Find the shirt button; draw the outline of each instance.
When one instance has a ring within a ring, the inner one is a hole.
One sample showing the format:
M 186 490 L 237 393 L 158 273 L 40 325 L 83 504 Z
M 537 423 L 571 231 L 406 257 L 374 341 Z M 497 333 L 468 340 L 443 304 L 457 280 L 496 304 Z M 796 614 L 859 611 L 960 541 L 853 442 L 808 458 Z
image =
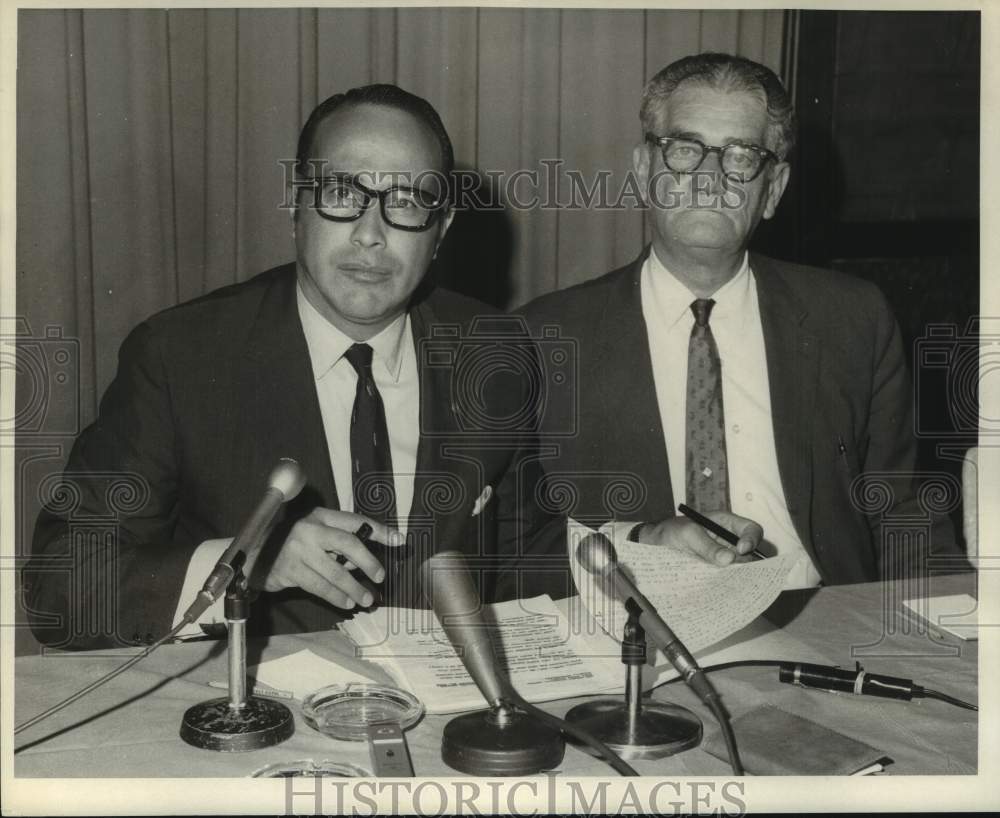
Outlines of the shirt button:
M 738 424 L 733 424 L 732 429 L 733 433 L 739 433 L 740 431 L 740 425 Z
M 753 496 L 752 492 L 746 492 L 745 497 L 747 501 L 751 501 L 753 500 Z

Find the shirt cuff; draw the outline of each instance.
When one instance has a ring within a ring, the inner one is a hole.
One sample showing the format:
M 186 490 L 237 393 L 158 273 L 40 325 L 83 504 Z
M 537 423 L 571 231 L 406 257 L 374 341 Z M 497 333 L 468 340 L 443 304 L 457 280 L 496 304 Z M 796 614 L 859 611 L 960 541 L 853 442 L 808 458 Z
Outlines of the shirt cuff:
M 634 540 L 629 540 L 629 535 L 635 527 L 641 523 L 634 521 L 610 521 L 600 527 L 599 532 L 610 539 L 617 549 L 621 543 L 628 541 L 637 542 Z
M 231 543 L 233 538 L 206 540 L 197 547 L 189 563 L 173 620 L 174 626 L 180 621 L 184 613 L 195 599 L 218 560 Z M 211 624 L 224 621 L 224 593 L 194 622 L 188 624 L 178 633 L 176 637 L 199 636 L 204 635 L 199 623 Z

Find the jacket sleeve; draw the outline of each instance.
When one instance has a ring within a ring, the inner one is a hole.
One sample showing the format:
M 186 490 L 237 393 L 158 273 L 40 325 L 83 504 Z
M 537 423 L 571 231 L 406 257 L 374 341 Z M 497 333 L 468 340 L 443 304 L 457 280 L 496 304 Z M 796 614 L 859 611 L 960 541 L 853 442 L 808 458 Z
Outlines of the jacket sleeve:
M 548 379 L 537 346 L 530 341 L 526 343 L 533 354 L 537 377 L 532 384 L 523 380 L 504 389 L 505 398 L 517 394 L 519 406 L 527 406 L 530 401 L 538 402 L 522 433 L 516 440 L 506 472 L 498 485 L 497 551 L 499 568 L 492 598 L 496 601 L 547 594 L 556 600 L 576 594 L 567 557 L 567 517 L 554 508 L 549 508 L 542 490 L 544 477 L 543 461 L 545 453 L 539 441 L 540 405 L 544 402 Z
M 179 471 L 169 382 L 160 341 L 151 326 L 144 322 L 133 331 L 120 348 L 118 373 L 102 399 L 97 420 L 81 434 L 73 447 L 64 473 L 55 481 L 46 481 L 42 509 L 35 528 L 31 556 L 23 576 L 29 622 L 35 635 L 43 644 L 73 649 L 88 649 L 153 641 L 169 629 L 186 569 L 196 543 L 182 542 L 176 535 Z
M 537 495 L 543 474 L 537 446 L 523 446 L 514 453 L 511 464 L 498 489 L 498 544 L 499 566 L 493 601 L 531 597 L 546 594 L 557 600 L 574 595 L 576 591 L 570 571 L 567 553 L 567 517 L 542 507 Z
M 872 368 L 873 376 L 866 448 L 861 466 L 862 480 L 857 483 L 855 496 L 865 507 L 872 500 L 868 515 L 879 571 L 879 580 L 926 574 L 927 570 L 960 570 L 969 567 L 956 541 L 952 522 L 945 511 L 958 503 L 959 487 L 933 474 L 920 474 L 917 470 L 917 439 L 915 435 L 912 382 L 906 364 L 899 328 L 884 297 L 878 292 L 874 304 L 874 340 Z M 906 519 L 927 521 L 927 539 L 925 547 L 919 538 L 894 534 L 888 527 L 901 524 Z

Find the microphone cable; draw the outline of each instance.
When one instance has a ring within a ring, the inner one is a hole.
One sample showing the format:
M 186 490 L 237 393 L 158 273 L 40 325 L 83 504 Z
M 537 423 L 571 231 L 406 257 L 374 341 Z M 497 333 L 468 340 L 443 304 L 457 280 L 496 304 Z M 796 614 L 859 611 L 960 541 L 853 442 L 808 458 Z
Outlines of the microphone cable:
M 132 657 L 126 662 L 77 692 L 25 722 L 15 727 L 13 733 L 15 735 L 31 727 L 73 703 L 122 673 L 130 668 L 149 655 L 160 646 L 177 635 L 191 620 L 183 617 L 182 620 L 164 636 L 147 647 L 140 653 Z M 14 753 L 19 751 L 15 748 Z
M 745 772 L 737 748 L 736 739 L 729 716 L 718 697 L 713 697 L 708 703 L 718 724 L 725 743 L 732 771 L 734 776 L 744 776 Z
M 921 688 L 923 692 L 923 697 L 935 699 L 952 704 L 958 707 L 978 712 L 978 706 L 974 704 L 963 701 L 938 691 L 927 688 Z
M 618 773 L 623 776 L 638 777 L 639 773 L 608 746 L 585 730 L 561 718 L 555 716 L 528 702 L 513 690 L 509 690 L 508 694 L 515 706 L 543 721 L 589 746 Z

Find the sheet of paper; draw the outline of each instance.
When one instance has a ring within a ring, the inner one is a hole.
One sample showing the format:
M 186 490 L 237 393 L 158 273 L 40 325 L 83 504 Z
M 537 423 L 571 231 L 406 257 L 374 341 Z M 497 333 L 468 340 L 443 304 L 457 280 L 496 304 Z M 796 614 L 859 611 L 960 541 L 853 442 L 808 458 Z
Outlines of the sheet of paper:
M 831 657 L 795 638 L 759 615 L 752 622 L 717 643 L 693 652 L 695 659 L 704 668 L 717 664 L 746 660 L 779 659 L 796 662 L 830 663 Z M 610 662 L 617 662 L 622 685 L 624 681 L 624 668 L 620 663 L 620 642 L 603 630 L 580 625 L 580 629 L 591 648 L 591 657 L 604 656 Z M 651 651 L 643 672 L 643 689 L 650 689 L 680 676 L 662 652 L 656 649 Z M 589 617 L 579 596 L 560 601 L 556 605 L 564 606 L 571 622 L 582 617 Z
M 695 652 L 714 644 L 744 627 L 762 613 L 778 596 L 790 571 L 799 558 L 794 555 L 781 555 L 764 560 L 735 564 L 725 567 L 711 565 L 696 557 L 668 547 L 623 542 L 616 546 L 619 563 L 690 651 Z M 603 582 L 583 569 L 575 558 L 577 544 L 594 530 L 571 520 L 566 535 L 574 581 L 586 608 L 601 626 L 618 639 L 622 637 L 627 616 L 624 605 L 606 592 Z
M 950 633 L 964 640 L 978 640 L 978 601 L 969 594 L 960 594 L 903 600 L 903 605 L 934 628 Z
M 325 658 L 319 656 L 308 649 L 304 650 L 248 668 L 248 675 L 258 683 L 279 690 L 289 691 L 299 700 L 318 689 L 332 684 L 345 684 L 349 682 L 371 682 L 372 680 Z
M 547 595 L 530 599 L 511 601 L 488 606 L 496 627 L 491 629 L 500 667 L 507 673 L 514 688 L 528 701 L 539 702 L 618 689 L 622 686 L 621 661 L 592 661 L 586 658 L 589 649 L 588 642 L 570 628 L 570 623 Z M 357 644 L 364 658 L 380 664 L 418 697 L 430 713 L 446 713 L 485 707 L 486 703 L 433 614 L 428 611 L 380 607 L 372 612 L 358 615 L 340 626 Z

